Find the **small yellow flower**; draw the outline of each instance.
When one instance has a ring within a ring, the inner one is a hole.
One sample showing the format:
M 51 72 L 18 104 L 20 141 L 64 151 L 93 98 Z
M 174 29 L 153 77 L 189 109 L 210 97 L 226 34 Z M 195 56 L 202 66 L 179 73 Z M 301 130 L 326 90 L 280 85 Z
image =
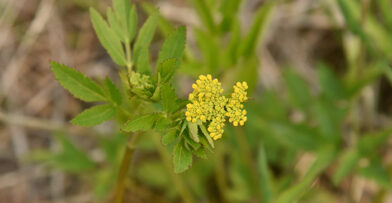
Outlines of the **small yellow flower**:
M 246 110 L 243 110 L 243 104 L 241 104 L 247 100 L 247 94 L 246 90 L 248 89 L 248 86 L 246 82 L 238 82 L 233 86 L 234 92 L 231 96 L 232 96 L 229 100 L 228 104 L 226 106 L 227 113 L 226 114 L 229 118 L 229 122 L 232 122 L 234 126 L 238 126 L 238 124 L 242 126 L 246 121 L 247 119 L 246 114 Z
M 207 75 L 200 75 L 198 80 L 196 80 L 196 84 L 192 84 L 193 92 L 188 96 L 191 103 L 186 105 L 187 109 L 185 113 L 186 119 L 189 122 L 194 122 L 200 121 L 203 123 L 209 123 L 208 128 L 209 135 L 215 140 L 221 138 L 224 131 L 226 116 L 229 117 L 229 122 L 233 122 L 233 126 L 243 125 L 246 121 L 246 111 L 242 109 L 244 107 L 241 103 L 247 100 L 246 93 L 247 86 L 246 82 L 237 82 L 234 88 L 234 93 L 232 94 L 232 98 L 229 99 L 222 95 L 223 90 L 218 79 L 213 79 L 210 74 Z

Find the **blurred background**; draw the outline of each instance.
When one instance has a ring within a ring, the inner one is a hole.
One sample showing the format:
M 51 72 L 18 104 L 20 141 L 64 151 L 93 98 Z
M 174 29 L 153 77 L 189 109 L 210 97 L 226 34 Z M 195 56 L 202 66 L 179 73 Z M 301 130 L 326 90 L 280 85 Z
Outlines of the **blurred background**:
M 392 39 L 392 2 L 388 0 L 282 0 L 278 1 L 256 0 L 187 0 L 165 0 L 147 1 L 135 0 L 139 17 L 139 28 L 154 7 L 158 7 L 161 14 L 160 23 L 150 48 L 153 61 L 170 29 L 184 24 L 187 28 L 187 41 L 185 57 L 177 77 L 177 94 L 184 99 L 191 90 L 191 84 L 198 75 L 210 73 L 230 86 L 232 80 L 239 78 L 250 83 L 251 100 L 245 105 L 250 115 L 245 127 L 239 130 L 227 128 L 223 139 L 216 141 L 216 150 L 205 160 L 196 158 L 191 169 L 181 175 L 195 202 L 392 202 L 392 144 L 391 135 L 392 91 L 391 85 Z M 0 0 L 0 202 L 110 202 L 119 162 L 127 139 L 119 130 L 115 122 L 107 122 L 93 128 L 83 128 L 71 124 L 69 120 L 90 105 L 74 98 L 59 85 L 49 68 L 49 61 L 54 60 L 68 65 L 97 80 L 108 76 L 118 83 L 118 69 L 98 41 L 89 18 L 88 8 L 93 7 L 103 12 L 111 4 L 111 0 Z M 125 202 L 183 202 L 172 182 L 173 171 L 164 167 L 153 142 L 147 136 L 138 143 L 125 193 Z M 249 49 L 243 53 L 239 50 L 243 45 Z

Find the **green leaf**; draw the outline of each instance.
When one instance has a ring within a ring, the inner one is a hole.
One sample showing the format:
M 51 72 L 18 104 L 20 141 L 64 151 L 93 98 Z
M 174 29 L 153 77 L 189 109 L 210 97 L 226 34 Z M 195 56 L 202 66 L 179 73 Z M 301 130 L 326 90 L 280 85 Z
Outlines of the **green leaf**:
M 277 122 L 279 121 L 273 122 L 272 121 L 267 124 L 269 129 L 271 130 L 272 134 L 277 141 L 290 147 L 294 149 L 309 150 L 317 150 L 320 145 L 322 141 L 315 130 L 305 125 L 295 125 L 291 123 L 287 122 Z M 260 125 L 266 125 L 261 123 L 260 123 Z
M 151 68 L 149 58 L 149 52 L 147 47 L 142 47 L 140 50 L 139 55 L 134 61 L 136 64 L 137 71 L 140 73 L 151 76 Z
M 219 66 L 220 60 L 219 62 L 220 56 L 219 57 L 220 52 L 218 51 L 220 48 L 218 44 L 213 37 L 210 36 L 198 29 L 195 29 L 195 35 L 201 52 L 203 56 L 205 63 L 210 71 L 210 73 L 214 73 Z
M 115 116 L 116 112 L 116 109 L 112 106 L 108 104 L 104 105 L 100 105 L 92 107 L 86 110 L 79 114 L 74 118 L 73 118 L 71 122 L 76 125 L 85 126 L 94 126 L 99 124 L 110 119 Z
M 317 158 L 301 180 L 293 186 L 285 191 L 281 193 L 281 194 L 275 202 L 280 203 L 284 203 L 295 202 L 307 191 L 309 191 L 309 188 L 313 182 L 316 177 L 326 169 L 333 160 L 336 155 L 337 151 L 337 149 L 333 146 L 324 146 L 319 152 Z
M 173 154 L 174 172 L 176 173 L 180 173 L 185 171 L 191 166 L 192 162 L 192 156 L 191 152 L 188 151 L 183 144 L 183 142 L 178 142 L 176 146 L 174 147 Z
M 127 64 L 127 60 L 126 60 L 120 40 L 116 35 L 113 30 L 110 29 L 106 22 L 102 17 L 94 8 L 90 8 L 90 17 L 93 24 L 94 29 L 98 37 L 98 38 L 103 46 L 107 51 L 113 60 L 119 65 L 123 66 Z
M 248 57 L 255 53 L 256 46 L 257 47 L 260 43 L 260 42 L 263 38 L 264 33 L 266 29 L 270 14 L 275 5 L 276 4 L 272 1 L 271 1 L 260 7 L 260 8 L 257 12 L 252 25 L 248 34 L 245 38 L 242 43 L 241 49 L 242 53 L 243 56 Z
M 363 137 L 362 136 L 358 142 L 358 149 L 361 156 L 369 156 L 375 153 L 375 151 L 381 146 L 379 145 L 385 144 L 386 140 L 391 136 L 392 130 L 392 129 L 386 129 L 378 132 L 368 133 L 366 133 Z
M 162 138 L 162 144 L 166 146 L 167 145 L 173 142 L 177 139 L 178 132 L 177 129 L 172 129 L 168 131 Z
M 189 132 L 187 132 L 183 134 L 183 136 L 185 139 L 185 147 L 190 151 L 194 150 L 198 150 L 200 148 L 201 144 L 194 141 L 191 137 Z
M 147 20 L 143 25 L 140 30 L 138 34 L 138 36 L 135 42 L 134 49 L 134 53 L 133 57 L 135 61 L 137 61 L 141 51 L 144 46 L 147 50 L 153 38 L 157 23 L 158 18 L 158 14 L 156 10 Z
M 368 35 L 364 32 L 361 20 L 361 10 L 358 4 L 354 1 L 337 0 L 338 5 L 340 8 L 341 12 L 345 18 L 346 24 L 349 30 L 353 33 L 359 36 L 364 43 L 367 47 L 369 52 L 374 52 L 374 42 L 372 42 Z
M 227 63 L 227 65 L 225 64 L 226 67 L 229 67 L 237 63 L 238 58 L 239 54 L 238 55 L 240 44 L 241 46 L 241 27 L 239 21 L 236 19 L 233 24 L 230 32 L 231 32 L 230 40 L 229 41 L 227 46 L 226 51 L 224 54 L 224 59 L 228 61 L 223 61 Z
M 125 33 L 129 33 L 128 31 L 128 27 L 130 8 L 130 1 L 128 0 L 113 0 L 113 7 L 115 12 L 122 23 L 125 30 Z
M 159 29 L 165 38 L 169 36 L 174 30 L 174 28 L 173 24 L 166 19 L 161 15 L 159 15 L 158 26 Z M 150 2 L 145 1 L 141 1 L 143 2 L 140 2 L 144 11 L 148 14 L 150 15 L 154 13 L 156 9 L 154 4 Z
M 144 131 L 149 130 L 153 128 L 155 121 L 160 117 L 156 114 L 148 114 L 146 115 L 140 116 L 133 119 L 127 122 L 122 128 L 123 131 L 127 132 Z
M 138 26 L 138 18 L 136 10 L 136 7 L 133 5 L 130 12 L 129 12 L 128 29 L 128 37 L 130 43 L 134 38 L 136 34 Z
M 223 0 L 221 4 L 220 10 L 223 15 L 223 18 L 221 22 L 221 27 L 222 31 L 229 31 L 229 30 L 233 24 L 233 21 L 236 20 L 238 12 L 239 9 L 242 1 L 240 0 Z
M 170 127 L 171 121 L 171 120 L 166 117 L 162 116 L 160 116 L 159 119 L 158 118 L 156 124 L 155 129 L 158 131 L 162 131 L 166 130 Z
M 376 2 L 378 4 L 379 10 L 380 10 L 384 20 L 385 20 L 385 23 L 389 29 L 390 30 L 392 30 L 392 12 L 391 14 L 390 10 L 392 7 L 392 2 L 389 0 L 380 0 Z
M 357 150 L 355 149 L 349 149 L 345 151 L 344 151 L 341 156 L 338 167 L 337 168 L 333 175 L 333 180 L 334 184 L 338 184 L 342 181 L 344 177 L 346 177 L 348 173 L 354 169 L 357 165 L 358 162 L 360 158 L 360 156 Z
M 162 46 L 161 50 L 159 53 L 157 64 L 159 65 L 168 59 L 174 58 L 176 59 L 176 63 L 174 69 L 178 69 L 176 68 L 179 67 L 185 46 L 186 36 L 186 28 L 183 26 L 174 31 L 171 35 L 167 38 Z M 158 72 L 160 72 L 160 69 L 158 69 Z
M 213 17 L 210 8 L 207 6 L 211 4 L 208 4 L 204 1 L 206 0 L 190 0 L 193 6 L 196 10 L 199 16 L 199 17 L 208 30 L 212 33 L 215 31 L 215 25 Z
M 108 93 L 109 97 L 110 100 L 114 102 L 118 105 L 121 105 L 122 103 L 122 99 L 120 91 L 118 89 L 110 79 L 111 78 L 106 77 L 104 84 L 105 88 Z
M 207 130 L 204 125 L 200 123 L 200 124 L 197 125 L 200 127 L 200 128 L 203 134 L 207 140 L 209 144 L 213 149 L 214 147 L 214 143 Z
M 165 110 L 167 113 L 171 113 L 178 109 L 177 100 L 177 96 L 174 90 L 169 84 L 165 83 L 163 84 L 161 84 L 161 97 L 162 105 Z
M 302 78 L 297 75 L 294 71 L 290 69 L 286 69 L 284 73 L 284 76 L 285 82 L 289 91 L 289 95 L 291 100 L 293 104 L 299 108 L 308 108 L 311 101 L 311 97 L 309 91 L 308 86 Z
M 198 126 L 197 124 L 192 122 L 188 122 L 188 126 L 190 138 L 197 143 L 201 142 L 200 141 L 198 133 Z
M 333 100 L 344 99 L 346 96 L 345 88 L 343 84 L 334 74 L 331 70 L 331 69 L 322 64 L 318 64 L 318 75 L 321 88 L 323 93 L 329 98 Z
M 61 85 L 71 93 L 75 97 L 87 102 L 100 101 L 106 101 L 104 93 L 100 87 L 93 81 L 89 78 L 74 69 L 70 68 L 66 66 L 53 61 L 51 61 L 50 64 L 52 70 L 56 78 Z
M 273 197 L 272 190 L 271 179 L 268 167 L 267 157 L 266 156 L 264 147 L 262 143 L 259 146 L 257 163 L 258 162 L 259 175 L 260 179 L 259 184 L 261 189 L 262 199 L 264 203 L 268 203 L 272 202 Z
M 196 156 L 201 159 L 207 159 L 207 155 L 205 150 L 202 148 L 197 149 L 199 150 L 193 150 L 192 153 Z
M 74 145 L 73 145 L 67 137 L 63 135 L 57 134 L 56 137 L 58 142 L 60 142 L 61 148 L 61 152 L 55 155 L 54 155 L 53 159 L 50 163 L 55 167 L 57 167 L 69 172 L 76 172 L 90 170 L 94 168 L 94 163 L 85 153 L 80 150 Z
M 333 103 L 327 100 L 322 98 L 313 103 L 312 110 L 318 123 L 318 125 L 322 135 L 329 140 L 339 142 L 341 132 L 340 131 L 340 126 L 341 122 L 340 122 L 344 117 L 346 112 L 345 110 L 338 107 Z
M 161 81 L 164 82 L 169 82 L 173 76 L 175 72 L 175 70 L 177 59 L 173 58 L 171 58 L 162 62 L 158 67 L 158 73 L 159 73 L 161 77 Z
M 118 38 L 119 39 L 123 42 L 125 42 L 125 34 L 120 22 L 119 21 L 116 15 L 115 15 L 110 7 L 107 8 L 107 13 L 108 21 L 110 25 L 110 28 L 114 31 Z
M 368 166 L 364 167 L 359 169 L 359 174 L 369 179 L 373 180 L 378 184 L 389 190 L 392 189 L 392 184 L 391 179 L 389 175 L 387 170 L 382 166 L 382 163 L 380 159 L 378 158 L 376 158 L 371 160 Z

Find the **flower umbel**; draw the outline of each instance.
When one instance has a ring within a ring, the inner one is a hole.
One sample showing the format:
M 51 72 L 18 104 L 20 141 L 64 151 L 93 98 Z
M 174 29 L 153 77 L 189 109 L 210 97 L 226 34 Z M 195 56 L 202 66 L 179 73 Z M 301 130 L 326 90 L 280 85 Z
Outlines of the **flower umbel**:
M 248 87 L 246 82 L 238 83 L 234 86 L 234 93 L 232 94 L 232 98 L 229 99 L 222 95 L 223 89 L 218 79 L 213 79 L 211 75 L 200 75 L 196 83 L 192 85 L 193 91 L 189 96 L 190 103 L 186 106 L 187 110 L 185 113 L 187 122 L 194 122 L 200 121 L 203 123 L 208 123 L 208 131 L 210 136 L 215 140 L 221 138 L 224 131 L 226 116 L 228 116 L 231 123 L 232 121 L 234 126 L 243 125 L 246 121 L 246 112 L 243 108 L 243 102 L 247 100 L 247 94 L 246 90 Z
M 226 106 L 227 114 L 225 115 L 229 117 L 229 122 L 232 122 L 234 127 L 239 125 L 243 126 L 247 119 L 246 115 L 247 111 L 243 109 L 243 105 L 242 103 L 246 101 L 248 99 L 247 97 L 247 93 L 246 91 L 248 87 L 246 82 L 241 83 L 237 82 L 233 87 L 234 91 L 231 96 L 227 105 Z

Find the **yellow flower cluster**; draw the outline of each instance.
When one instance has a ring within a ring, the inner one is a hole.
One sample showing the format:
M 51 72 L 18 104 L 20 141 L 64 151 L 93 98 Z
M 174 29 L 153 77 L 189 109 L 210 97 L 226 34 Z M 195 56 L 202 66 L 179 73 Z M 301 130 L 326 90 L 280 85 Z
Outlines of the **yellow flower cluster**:
M 242 102 L 247 101 L 246 92 L 247 86 L 246 82 L 238 83 L 234 87 L 234 92 L 230 100 L 222 95 L 223 91 L 221 84 L 217 79 L 212 79 L 212 75 L 200 75 L 196 83 L 192 85 L 193 91 L 189 96 L 191 103 L 186 106 L 187 110 L 185 113 L 187 121 L 196 123 L 199 119 L 202 123 L 209 122 L 208 131 L 214 140 L 221 138 L 224 131 L 223 129 L 225 125 L 226 116 L 228 116 L 230 122 L 233 122 L 233 125 L 237 126 L 238 124 L 243 125 L 246 120 L 246 111 L 241 109 L 243 108 Z
M 231 96 L 232 96 L 226 106 L 227 113 L 226 114 L 229 118 L 229 122 L 232 122 L 234 126 L 238 126 L 238 124 L 242 126 L 246 122 L 247 118 L 246 115 L 247 111 L 243 109 L 243 105 L 242 103 L 246 101 L 248 99 L 246 90 L 248 89 L 247 83 L 245 82 L 242 83 L 238 82 L 233 87 L 234 91 Z

